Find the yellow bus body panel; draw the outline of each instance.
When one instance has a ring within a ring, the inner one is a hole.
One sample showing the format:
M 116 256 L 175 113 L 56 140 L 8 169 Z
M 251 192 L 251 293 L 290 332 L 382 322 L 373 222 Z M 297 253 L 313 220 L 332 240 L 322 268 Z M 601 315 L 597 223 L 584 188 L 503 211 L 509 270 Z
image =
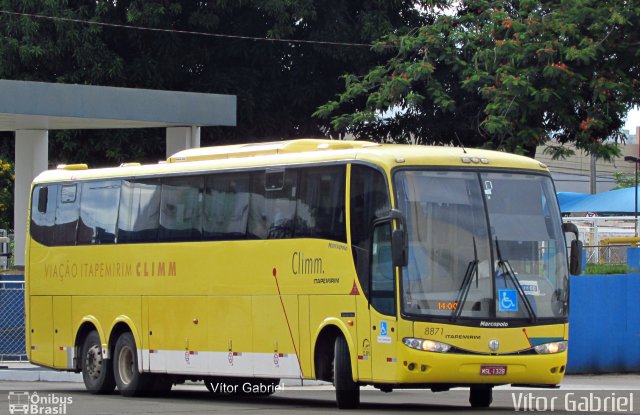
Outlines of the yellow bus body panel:
M 515 328 L 467 327 L 459 325 L 416 322 L 400 317 L 378 315 L 368 303 L 357 276 L 348 235 L 346 243 L 315 239 L 293 239 L 124 244 L 46 247 L 28 237 L 26 278 L 27 350 L 31 362 L 64 370 L 78 370 L 78 333 L 85 323 L 96 328 L 107 356 L 114 342 L 114 328 L 123 323 L 132 331 L 140 354 L 139 367 L 145 371 L 200 376 L 242 376 L 316 379 L 317 340 L 330 329 L 344 334 L 350 351 L 354 380 L 364 383 L 415 384 L 526 383 L 559 384 L 566 364 L 566 352 L 553 355 L 513 355 L 532 346 L 531 340 L 568 338 L 567 324 Z M 85 170 L 61 169 L 42 173 L 34 183 L 61 183 L 87 180 L 166 175 L 332 163 L 347 164 L 346 208 L 349 213 L 349 163 L 365 163 L 385 171 L 389 184 L 392 168 L 410 166 L 486 167 L 548 172 L 545 166 L 528 158 L 485 150 L 367 144 L 349 145 L 310 139 L 293 145 L 254 147 L 233 146 L 209 152 L 191 150 L 173 158 L 168 164 Z M 402 343 L 403 338 L 415 336 L 443 342 L 470 353 L 432 353 L 410 349 Z M 507 366 L 504 376 L 481 376 L 480 366 Z M 489 340 L 499 340 L 500 346 L 496 356 L 488 349 Z M 382 324 L 391 331 L 379 342 Z

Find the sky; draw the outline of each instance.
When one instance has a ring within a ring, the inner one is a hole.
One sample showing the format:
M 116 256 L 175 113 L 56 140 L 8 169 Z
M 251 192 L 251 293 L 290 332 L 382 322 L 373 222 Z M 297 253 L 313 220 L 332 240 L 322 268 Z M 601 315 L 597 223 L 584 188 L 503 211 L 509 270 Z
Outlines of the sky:
M 631 133 L 635 133 L 635 129 L 640 126 L 640 108 L 636 107 L 635 107 L 628 113 L 626 122 L 624 127 L 623 128 L 631 132 Z

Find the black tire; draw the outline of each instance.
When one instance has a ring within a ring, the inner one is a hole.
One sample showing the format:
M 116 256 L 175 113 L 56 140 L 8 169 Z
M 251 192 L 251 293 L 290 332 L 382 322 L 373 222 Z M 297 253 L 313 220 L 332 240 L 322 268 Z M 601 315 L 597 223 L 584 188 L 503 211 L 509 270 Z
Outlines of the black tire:
M 87 390 L 94 394 L 108 394 L 114 391 L 115 386 L 115 382 L 111 362 L 107 359 L 103 359 L 102 350 L 102 346 L 99 335 L 95 330 L 89 333 L 85 339 L 81 351 L 81 366 L 84 384 Z
M 137 350 L 133 336 L 130 332 L 125 332 L 120 335 L 116 343 L 113 356 L 113 372 L 116 385 L 121 395 L 126 396 L 141 396 L 152 392 L 152 378 L 147 374 L 139 373 L 138 364 Z
M 492 393 L 493 385 L 475 385 L 470 388 L 469 402 L 473 408 L 488 408 L 491 404 L 493 400 L 492 397 Z
M 338 408 L 343 409 L 354 409 L 358 407 L 360 402 L 360 392 L 359 385 L 353 379 L 351 361 L 348 345 L 344 336 L 337 336 L 334 347 L 334 385 L 336 389 L 336 400 Z

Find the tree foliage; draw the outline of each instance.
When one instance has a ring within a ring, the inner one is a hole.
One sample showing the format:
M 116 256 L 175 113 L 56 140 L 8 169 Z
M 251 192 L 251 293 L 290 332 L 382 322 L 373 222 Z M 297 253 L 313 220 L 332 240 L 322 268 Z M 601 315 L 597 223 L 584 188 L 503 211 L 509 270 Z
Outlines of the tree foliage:
M 336 94 L 342 86 L 339 76 L 346 72 L 361 72 L 382 59 L 368 48 L 317 44 L 265 41 L 113 27 L 0 13 L 0 78 L 11 79 L 230 94 L 238 96 L 237 128 L 208 128 L 203 131 L 203 143 L 236 142 L 321 135 L 321 122 L 311 117 L 313 111 Z M 293 39 L 369 44 L 384 34 L 406 32 L 408 28 L 419 24 L 421 18 L 412 0 L 250 0 L 239 2 L 220 0 L 201 2 L 186 0 L 0 0 L 0 10 L 132 26 L 271 39 Z M 50 157 L 52 162 L 89 162 L 93 165 L 133 160 L 154 161 L 164 157 L 164 130 L 131 131 L 71 131 L 50 133 Z
M 14 166 L 6 160 L 0 159 L 0 229 L 8 230 L 13 228 L 12 224 L 13 220 L 13 210 L 14 203 L 13 192 L 15 176 Z
M 628 109 L 640 102 L 640 2 L 629 0 L 499 0 L 466 0 L 462 1 L 421 1 L 428 23 L 406 34 L 390 34 L 377 44 L 376 50 L 389 57 L 385 63 L 374 67 L 363 76 L 352 74 L 345 76 L 345 90 L 335 99 L 320 107 L 314 115 L 330 120 L 330 132 L 347 130 L 359 138 L 383 139 L 389 141 L 483 146 L 534 156 L 537 145 L 547 144 L 547 149 L 557 158 L 571 153 L 563 144 L 571 142 L 578 148 L 604 159 L 619 155 L 617 144 L 624 138 L 620 130 Z
M 613 180 L 616 185 L 612 190 L 614 190 L 632 187 L 636 186 L 636 179 L 635 174 L 632 175 L 617 171 L 613 173 Z

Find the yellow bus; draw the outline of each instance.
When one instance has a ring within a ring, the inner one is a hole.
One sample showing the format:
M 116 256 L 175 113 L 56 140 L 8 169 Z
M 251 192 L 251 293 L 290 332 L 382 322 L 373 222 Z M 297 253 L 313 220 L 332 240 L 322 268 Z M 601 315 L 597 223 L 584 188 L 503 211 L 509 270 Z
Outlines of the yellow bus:
M 564 233 L 578 231 L 562 224 L 551 175 L 544 164 L 521 156 L 475 149 L 376 144 L 365 141 L 300 140 L 189 149 L 155 165 L 126 164 L 114 168 L 88 169 L 86 165 L 63 165 L 39 175 L 32 185 L 26 268 L 27 349 L 31 363 L 81 373 L 88 391 L 107 394 L 117 388 L 125 397 L 165 391 L 184 380 L 202 380 L 212 392 L 270 394 L 280 389 L 279 379 L 316 379 L 334 383 L 338 407 L 351 409 L 359 404 L 361 386 L 371 385 L 385 392 L 398 388 L 423 388 L 438 391 L 469 386 L 472 407 L 490 406 L 493 386 L 509 384 L 553 387 L 561 382 L 567 361 L 569 272 L 579 273 L 579 241 L 572 241 L 569 257 Z

